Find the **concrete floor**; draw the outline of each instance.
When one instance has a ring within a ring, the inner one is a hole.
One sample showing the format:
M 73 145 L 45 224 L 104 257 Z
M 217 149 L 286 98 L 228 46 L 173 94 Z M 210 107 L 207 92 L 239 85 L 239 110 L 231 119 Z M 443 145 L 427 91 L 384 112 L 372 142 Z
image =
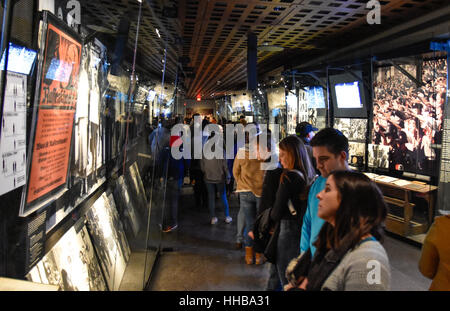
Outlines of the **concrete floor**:
M 269 264 L 258 266 L 244 264 L 244 250 L 234 250 L 238 205 L 237 196 L 229 197 L 230 213 L 233 218 L 232 224 L 225 224 L 222 203 L 218 199 L 216 205 L 216 213 L 220 222 L 214 226 L 209 224 L 209 214 L 207 209 L 195 206 L 190 188 L 184 188 L 184 194 L 180 200 L 179 219 L 179 227 L 177 231 L 163 234 L 162 247 L 165 248 L 152 272 L 149 289 L 153 291 L 253 291 L 264 290 L 269 273 Z M 396 291 L 424 291 L 428 289 L 431 281 L 423 277 L 417 269 L 417 265 L 420 255 L 420 248 L 386 235 L 384 246 L 388 254 L 391 265 L 391 290 Z

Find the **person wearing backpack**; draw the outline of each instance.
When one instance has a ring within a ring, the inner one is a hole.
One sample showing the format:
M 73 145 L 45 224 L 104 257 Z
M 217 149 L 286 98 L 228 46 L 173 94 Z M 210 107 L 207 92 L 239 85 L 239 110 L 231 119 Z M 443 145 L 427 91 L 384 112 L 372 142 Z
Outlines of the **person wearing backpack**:
M 306 210 L 308 191 L 315 178 L 315 171 L 303 142 L 297 136 L 288 136 L 281 141 L 279 145 L 279 157 L 283 170 L 280 177 L 278 187 L 273 205 L 270 212 L 270 217 L 273 223 L 279 223 L 279 229 L 276 247 L 275 263 L 271 263 L 270 270 L 270 274 L 266 289 L 269 290 L 281 290 L 288 282 L 285 276 L 285 271 L 290 261 L 301 253 L 298 242 L 300 240 L 303 217 Z

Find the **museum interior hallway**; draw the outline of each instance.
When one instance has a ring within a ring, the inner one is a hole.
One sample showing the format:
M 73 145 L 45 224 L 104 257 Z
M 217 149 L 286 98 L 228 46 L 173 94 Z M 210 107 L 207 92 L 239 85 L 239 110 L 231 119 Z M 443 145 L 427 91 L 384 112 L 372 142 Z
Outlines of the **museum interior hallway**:
M 239 209 L 239 203 L 236 195 L 229 196 L 230 213 L 234 221 L 230 224 L 226 224 L 224 220 L 222 204 L 220 200 L 216 199 L 216 212 L 219 222 L 215 225 L 210 225 L 209 210 L 196 206 L 191 186 L 184 186 L 180 200 L 178 229 L 172 232 L 163 234 L 163 238 L 161 243 L 163 250 L 152 272 L 148 288 L 153 291 L 264 291 L 269 274 L 269 263 L 260 266 L 254 265 L 246 265 L 244 261 L 244 250 L 235 250 L 235 239 L 237 216 Z M 428 290 L 431 281 L 421 275 L 417 267 L 420 254 L 420 248 L 391 236 L 386 236 L 384 246 L 388 254 L 391 266 L 391 291 L 423 291 Z

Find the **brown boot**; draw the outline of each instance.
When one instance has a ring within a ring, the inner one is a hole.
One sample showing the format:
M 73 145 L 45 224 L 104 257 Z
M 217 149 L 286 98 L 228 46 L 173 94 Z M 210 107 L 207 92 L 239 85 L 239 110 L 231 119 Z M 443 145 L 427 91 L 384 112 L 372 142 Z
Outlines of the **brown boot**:
M 253 251 L 253 247 L 245 247 L 245 252 L 246 252 L 245 256 L 245 260 L 246 264 L 250 265 L 253 264 L 253 257 L 254 253 Z
M 265 258 L 263 254 L 261 253 L 257 253 L 256 251 L 255 256 L 255 263 L 256 265 L 260 265 L 265 263 Z

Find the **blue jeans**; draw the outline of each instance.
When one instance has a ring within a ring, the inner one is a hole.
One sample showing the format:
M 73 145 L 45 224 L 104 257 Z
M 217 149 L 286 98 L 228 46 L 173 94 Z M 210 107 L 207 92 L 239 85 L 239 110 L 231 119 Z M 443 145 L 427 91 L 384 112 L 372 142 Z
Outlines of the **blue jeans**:
M 243 208 L 240 207 L 239 210 L 237 217 L 237 229 L 236 242 L 239 243 L 243 243 L 244 241 L 244 237 L 245 221 L 245 217 L 244 213 Z M 240 201 L 240 195 L 239 197 L 239 203 Z
M 225 183 L 211 183 L 205 182 L 207 190 L 208 196 L 208 207 L 210 211 L 210 214 L 211 218 L 216 216 L 215 215 L 215 210 L 216 188 L 217 186 L 217 190 L 220 194 L 222 201 L 224 205 L 225 212 L 225 216 L 228 217 L 229 215 L 229 207 L 226 194 L 226 190 Z
M 253 228 L 256 217 L 258 206 L 259 206 L 260 198 L 256 197 L 252 192 L 242 192 L 239 194 L 240 200 L 240 208 L 242 209 L 245 216 L 244 242 L 245 247 L 253 247 L 253 240 L 248 236 L 248 232 L 253 231 Z
M 281 220 L 279 236 L 277 242 L 276 264 L 271 263 L 270 270 L 270 276 L 267 285 L 267 290 L 271 291 L 282 290 L 284 285 L 286 285 L 288 282 L 285 276 L 285 272 L 289 262 L 300 254 L 299 244 L 301 236 L 301 227 L 298 220 Z

